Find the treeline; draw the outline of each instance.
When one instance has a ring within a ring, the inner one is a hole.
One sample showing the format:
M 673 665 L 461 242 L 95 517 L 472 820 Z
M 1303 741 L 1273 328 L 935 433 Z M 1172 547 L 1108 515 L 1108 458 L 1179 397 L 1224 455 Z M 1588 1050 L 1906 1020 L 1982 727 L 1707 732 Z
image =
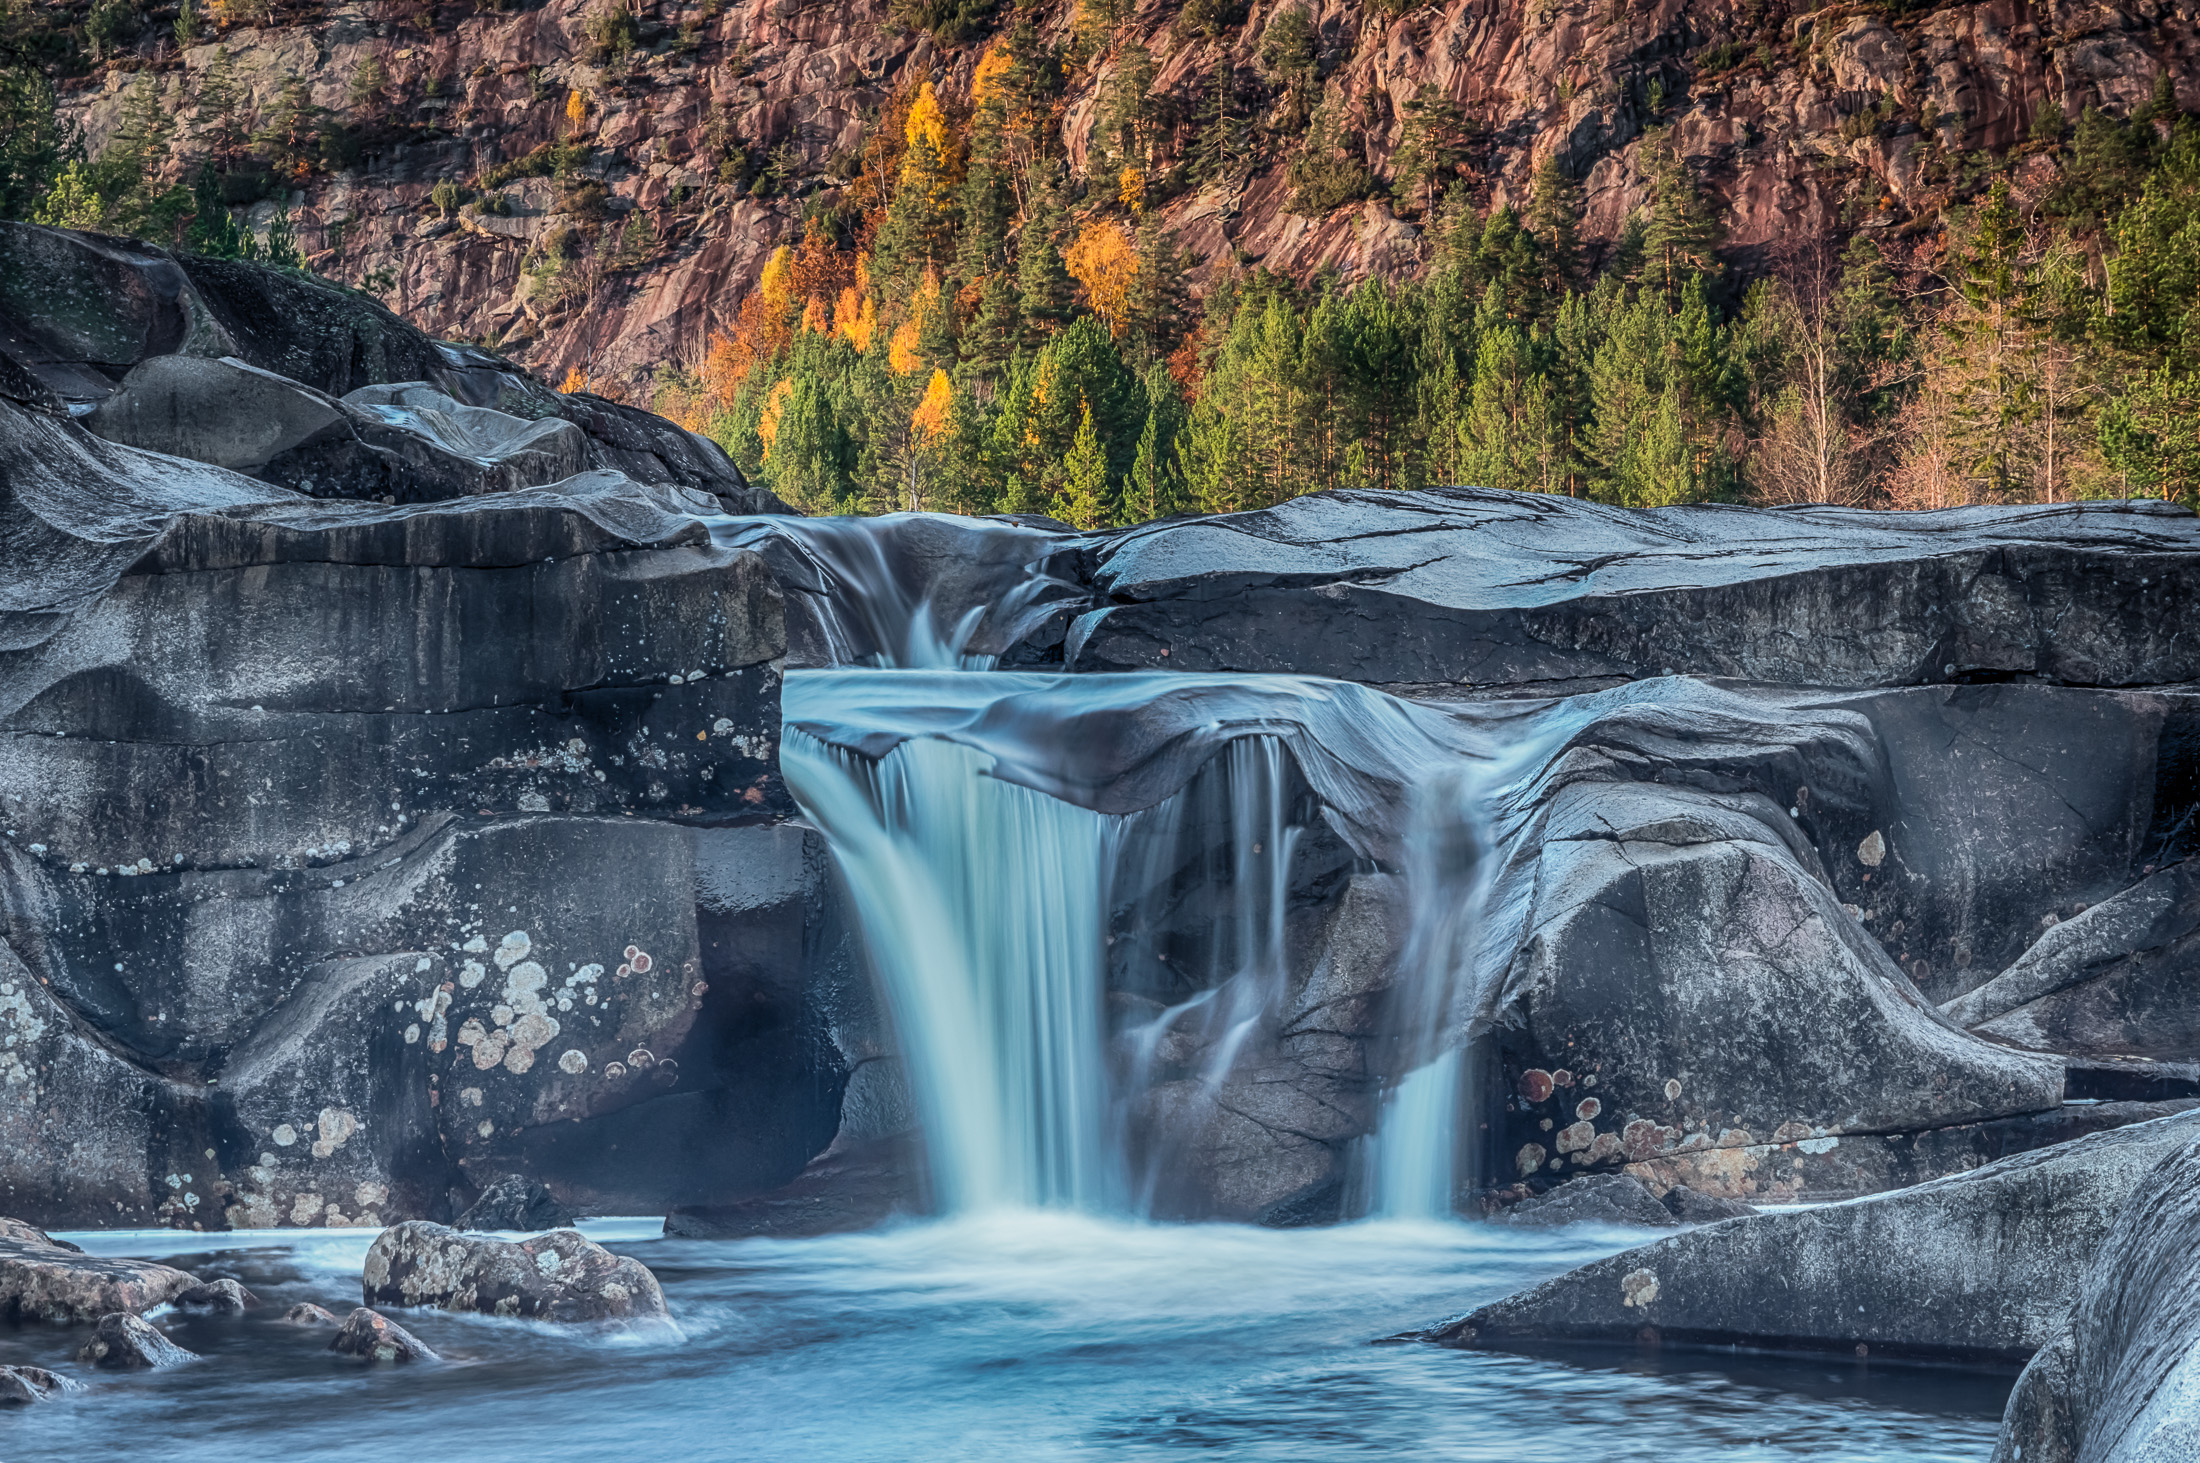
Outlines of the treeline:
M 808 511 L 1044 512 L 1086 527 L 1261 506 L 1316 489 L 1470 483 L 1648 505 L 1717 500 L 1937 507 L 1976 502 L 2200 494 L 2200 128 L 2164 92 L 2132 118 L 2047 116 L 2027 152 L 2053 154 L 2062 181 L 2031 197 L 1994 174 L 1933 233 L 1789 243 L 1747 281 L 1723 264 L 1716 218 L 1689 166 L 1649 136 L 1650 200 L 1593 259 L 1579 240 L 1579 189 L 1554 162 L 1541 167 L 1528 208 L 1476 211 L 1464 186 L 1411 157 L 1407 178 L 1426 200 L 1427 272 L 1416 281 L 1291 280 L 1257 269 L 1227 273 L 1191 308 L 1181 254 L 1138 195 L 1134 127 L 1097 174 L 1131 181 L 1108 191 L 1065 177 L 1042 132 L 1017 125 L 1044 107 L 1051 71 L 1010 38 L 985 53 L 967 118 L 948 118 L 930 84 L 907 98 L 875 135 L 841 213 L 814 216 L 803 244 L 776 254 L 730 330 L 694 369 L 659 374 L 655 404 L 717 439 L 760 480 Z

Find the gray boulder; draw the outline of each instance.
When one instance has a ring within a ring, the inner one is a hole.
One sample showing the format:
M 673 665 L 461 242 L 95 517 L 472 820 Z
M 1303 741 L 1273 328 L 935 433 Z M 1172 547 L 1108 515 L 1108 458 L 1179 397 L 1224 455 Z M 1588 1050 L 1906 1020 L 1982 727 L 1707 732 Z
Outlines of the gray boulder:
M 141 1317 L 127 1312 L 116 1312 L 101 1317 L 96 1324 L 93 1335 L 78 1352 L 76 1358 L 79 1363 L 107 1369 L 162 1369 L 194 1360 L 196 1355 L 170 1341 Z
M 80 420 L 92 433 L 113 442 L 255 475 L 279 456 L 332 439 L 351 439 L 353 432 L 341 406 L 321 393 L 233 358 L 166 355 L 149 357 L 133 367 L 115 392 Z
M 45 1369 L 24 1365 L 0 1365 L 0 1408 L 31 1405 L 82 1390 L 81 1384 Z
M 2095 1254 L 2066 1323 L 2032 1358 L 2010 1397 L 1993 1463 L 2184 1463 L 2200 1455 L 2200 1247 L 2200 1142 L 2187 1142 L 2141 1179 Z
M 1748 1217 L 1693 1230 L 1592 1263 L 1418 1334 L 1449 1346 L 1493 1348 L 1553 1341 L 1733 1344 L 1976 1359 L 2024 1359 L 2061 1334 L 2088 1268 L 2114 1229 L 2125 1202 L 2172 1156 L 2200 1139 L 2200 1113 L 2189 1113 L 2103 1133 L 1898 1192 L 1821 1208 Z
M 573 1230 L 555 1230 L 517 1243 L 458 1232 L 430 1222 L 412 1221 L 385 1230 L 370 1248 L 363 1271 L 363 1298 L 369 1304 L 428 1306 L 502 1316 L 565 1322 L 665 1323 L 669 1318 L 658 1280 L 638 1260 L 615 1256 Z
M 331 1352 L 365 1362 L 385 1364 L 401 1364 L 440 1359 L 437 1353 L 402 1327 L 370 1308 L 361 1307 L 353 1310 L 343 1322 L 327 1349 Z
M 199 1285 L 195 1277 L 185 1272 L 148 1261 L 87 1256 L 75 1247 L 56 1244 L 35 1228 L 13 1220 L 0 1220 L 0 1317 L 84 1324 L 116 1312 L 136 1313 L 170 1302 Z
M 1563 1183 L 1540 1195 L 1532 1196 L 1493 1213 L 1492 1222 L 1518 1227 L 1556 1227 L 1582 1223 L 1618 1226 L 1670 1228 L 1680 1221 L 1637 1179 L 1617 1174 L 1591 1174 Z
M 518 1231 L 531 1232 L 569 1227 L 575 1217 L 543 1183 L 514 1173 L 492 1182 L 456 1222 L 456 1229 L 476 1231 Z
M 225 1314 L 237 1314 L 259 1305 L 257 1298 L 236 1280 L 227 1278 L 196 1285 L 177 1294 L 172 1302 L 179 1307 L 189 1309 L 202 1309 Z
M 332 1312 L 320 1305 L 308 1302 L 300 1302 L 288 1308 L 280 1319 L 283 1324 L 308 1327 L 337 1326 L 341 1324 L 340 1319 Z

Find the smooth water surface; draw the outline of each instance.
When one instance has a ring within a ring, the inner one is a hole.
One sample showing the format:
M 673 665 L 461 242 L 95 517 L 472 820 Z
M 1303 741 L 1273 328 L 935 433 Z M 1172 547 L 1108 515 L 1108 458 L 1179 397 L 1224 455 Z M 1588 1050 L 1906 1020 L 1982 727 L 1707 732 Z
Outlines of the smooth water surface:
M 245 1281 L 268 1304 L 246 1318 L 155 1317 L 202 1360 L 163 1374 L 92 1374 L 82 1396 L 0 1415 L 0 1459 L 327 1460 L 752 1460 L 756 1463 L 900 1463 L 904 1460 L 1504 1460 L 1508 1463 L 1810 1459 L 1813 1463 L 1986 1460 L 2010 1378 L 1951 1371 L 1673 1351 L 1558 1360 L 1367 1344 L 1375 1337 L 1440 1317 L 1639 1239 L 1613 1231 L 1518 1235 L 1479 1226 L 1384 1222 L 1313 1231 L 1133 1224 L 1056 1213 L 990 1215 L 822 1240 L 713 1243 L 647 1238 L 654 1220 L 583 1226 L 659 1273 L 686 1340 L 625 1342 L 542 1325 L 411 1311 L 399 1318 L 446 1355 L 442 1365 L 372 1369 L 325 1355 L 327 1335 L 274 1322 L 296 1300 L 348 1309 L 371 1232 L 70 1235 L 96 1252 L 150 1254 Z M 0 1357 L 86 1375 L 67 1359 L 82 1330 L 0 1327 Z

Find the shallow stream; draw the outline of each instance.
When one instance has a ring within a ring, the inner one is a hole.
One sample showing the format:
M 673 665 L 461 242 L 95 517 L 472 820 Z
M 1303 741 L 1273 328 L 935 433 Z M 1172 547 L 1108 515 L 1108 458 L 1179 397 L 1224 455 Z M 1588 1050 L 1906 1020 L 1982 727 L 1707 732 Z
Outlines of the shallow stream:
M 695 1242 L 659 1238 L 657 1220 L 587 1222 L 585 1231 L 656 1270 L 685 1339 L 625 1341 L 553 1327 L 431 1312 L 393 1313 L 447 1358 L 442 1366 L 365 1368 L 324 1353 L 328 1333 L 278 1323 L 287 1305 L 309 1299 L 341 1313 L 355 1303 L 369 1231 L 101 1232 L 66 1236 L 96 1253 L 148 1255 L 245 1282 L 266 1304 L 243 1318 L 155 1315 L 163 1330 L 204 1359 L 155 1374 L 87 1374 L 68 1360 L 82 1329 L 0 1327 L 0 1361 L 42 1364 L 88 1378 L 86 1394 L 0 1418 L 0 1458 L 9 1463 L 156 1456 L 168 1463 L 335 1460 L 752 1460 L 756 1463 L 903 1463 L 907 1460 L 1430 1460 L 1887 1463 L 1987 1459 L 2010 1377 L 1953 1370 L 1682 1351 L 1540 1358 L 1369 1344 L 1640 1240 L 1623 1231 L 1512 1232 L 1481 1225 L 1381 1222 L 1290 1232 L 1221 1225 L 1159 1226 L 1059 1214 L 1007 1213 L 802 1241 Z

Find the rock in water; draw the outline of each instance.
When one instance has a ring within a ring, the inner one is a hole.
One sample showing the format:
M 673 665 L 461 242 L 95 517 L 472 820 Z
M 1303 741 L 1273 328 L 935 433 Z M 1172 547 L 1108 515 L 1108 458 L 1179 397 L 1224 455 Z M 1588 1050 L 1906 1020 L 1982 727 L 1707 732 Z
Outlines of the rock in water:
M 34 1366 L 10 1365 L 0 1367 L 0 1407 L 23 1406 L 45 1401 L 66 1393 L 81 1390 L 81 1384 L 52 1372 Z
M 290 1307 L 281 1318 L 282 1323 L 297 1326 L 336 1326 L 341 1324 L 339 1318 L 332 1312 L 320 1305 L 308 1302 L 301 1302 Z
M 169 1302 L 199 1284 L 195 1276 L 148 1261 L 87 1256 L 74 1247 L 57 1244 L 36 1229 L 12 1220 L 0 1220 L 0 1316 L 20 1320 L 41 1320 L 77 1324 L 89 1323 L 115 1312 L 138 1312 Z
M 655 1275 L 635 1259 L 615 1256 L 572 1230 L 556 1230 L 517 1243 L 467 1234 L 421 1220 L 387 1228 L 370 1248 L 363 1270 L 363 1297 L 367 1303 L 436 1307 L 502 1316 L 569 1322 L 662 1322 L 670 1319 Z
M 235 1279 L 222 1279 L 196 1285 L 178 1294 L 173 1301 L 178 1307 L 206 1309 L 221 1313 L 240 1313 L 259 1304 L 255 1296 Z
M 534 1232 L 571 1226 L 574 1216 L 541 1182 L 514 1173 L 492 1183 L 456 1222 L 456 1229 L 471 1231 L 517 1231 Z
M 2061 1331 L 2086 1271 L 2130 1196 L 2149 1181 L 2165 1159 L 2200 1140 L 2200 1111 L 2095 1135 L 1896 1193 L 1805 1211 L 1762 1215 L 1697 1229 L 1594 1262 L 1420 1334 L 1420 1338 L 1462 1348 L 1557 1340 L 1779 1345 L 1982 1359 L 2027 1357 Z
M 170 1367 L 195 1359 L 195 1355 L 170 1341 L 141 1317 L 124 1311 L 100 1317 L 91 1339 L 76 1353 L 79 1363 L 110 1369 L 154 1369 Z
M 439 1360 L 438 1354 L 399 1325 L 369 1308 L 361 1307 L 353 1310 L 345 1320 L 327 1350 L 367 1362 L 398 1363 Z
M 2068 1324 L 2032 1358 L 2010 1398 L 1993 1463 L 2190 1463 L 2200 1456 L 2200 1243 L 2200 1141 L 2173 1151 L 2164 1163 L 2142 1178 L 2094 1258 Z
M 1528 1198 L 1491 1216 L 1494 1222 L 1521 1227 L 1553 1227 L 1581 1223 L 1669 1228 L 1678 1220 L 1639 1180 L 1625 1175 L 1591 1174 L 1562 1184 L 1541 1195 Z

